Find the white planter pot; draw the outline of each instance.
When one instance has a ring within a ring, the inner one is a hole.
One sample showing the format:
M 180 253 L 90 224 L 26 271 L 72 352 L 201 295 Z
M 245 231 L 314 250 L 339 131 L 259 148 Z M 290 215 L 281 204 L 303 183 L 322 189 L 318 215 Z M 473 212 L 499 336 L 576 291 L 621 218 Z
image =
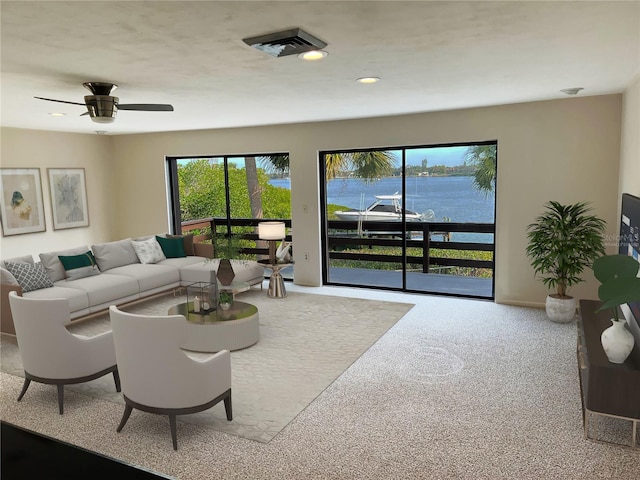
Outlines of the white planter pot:
M 574 297 L 564 298 L 559 298 L 549 295 L 546 300 L 546 314 L 551 321 L 558 323 L 566 323 L 570 322 L 574 319 L 576 312 L 576 301 Z
M 634 338 L 632 333 L 624 327 L 627 321 L 611 319 L 612 325 L 603 331 L 601 335 L 601 342 L 604 350 L 610 362 L 618 364 L 623 364 L 633 349 L 634 343 Z

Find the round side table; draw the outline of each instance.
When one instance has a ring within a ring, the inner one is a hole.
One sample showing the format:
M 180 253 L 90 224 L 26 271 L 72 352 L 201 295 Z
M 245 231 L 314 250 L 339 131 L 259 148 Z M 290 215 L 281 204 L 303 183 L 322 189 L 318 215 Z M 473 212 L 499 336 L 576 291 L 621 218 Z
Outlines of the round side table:
M 271 274 L 267 293 L 270 298 L 283 298 L 287 296 L 287 294 L 283 278 L 280 272 L 283 269 L 293 265 L 293 263 L 277 263 L 273 264 L 261 261 L 259 263 L 272 270 L 272 274 Z

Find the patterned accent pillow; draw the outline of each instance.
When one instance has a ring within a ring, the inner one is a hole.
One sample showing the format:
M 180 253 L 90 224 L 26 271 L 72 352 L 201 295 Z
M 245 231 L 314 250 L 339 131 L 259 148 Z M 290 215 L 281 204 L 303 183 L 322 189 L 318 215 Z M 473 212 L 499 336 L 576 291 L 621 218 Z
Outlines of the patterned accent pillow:
M 48 276 L 46 271 L 41 262 L 33 264 L 23 263 L 16 263 L 5 261 L 6 268 L 16 279 L 23 290 L 23 292 L 27 292 L 44 288 L 53 287 L 53 284 Z
M 133 248 L 141 263 L 144 264 L 156 263 L 166 259 L 161 247 L 155 237 L 152 237 L 147 240 L 141 241 L 132 241 Z

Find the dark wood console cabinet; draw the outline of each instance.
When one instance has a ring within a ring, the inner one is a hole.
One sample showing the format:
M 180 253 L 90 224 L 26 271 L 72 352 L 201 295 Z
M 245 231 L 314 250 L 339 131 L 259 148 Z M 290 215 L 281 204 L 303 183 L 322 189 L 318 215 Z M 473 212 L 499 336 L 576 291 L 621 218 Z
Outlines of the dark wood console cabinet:
M 623 364 L 614 364 L 609 361 L 602 347 L 600 337 L 602 332 L 611 325 L 611 315 L 610 311 L 596 312 L 601 303 L 593 300 L 581 300 L 578 321 L 578 335 L 577 350 L 585 430 L 585 437 L 594 440 L 598 440 L 590 435 L 590 421 L 592 416 L 598 417 L 600 415 L 619 418 L 632 422 L 632 438 L 630 446 L 635 449 L 638 444 L 638 422 L 640 422 L 640 346 L 637 341 L 631 354 Z

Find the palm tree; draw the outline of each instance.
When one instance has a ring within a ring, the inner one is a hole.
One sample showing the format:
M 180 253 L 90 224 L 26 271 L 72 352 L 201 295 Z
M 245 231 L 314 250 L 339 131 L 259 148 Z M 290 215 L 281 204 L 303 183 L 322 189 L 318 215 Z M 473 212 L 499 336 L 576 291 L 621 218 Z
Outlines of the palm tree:
M 394 154 L 388 151 L 365 151 L 363 152 L 350 152 L 327 154 L 325 156 L 325 165 L 326 179 L 329 180 L 337 177 L 340 173 L 350 171 L 355 177 L 360 178 L 366 181 L 373 181 L 383 176 L 387 176 L 391 174 L 397 162 L 397 159 Z M 286 174 L 289 170 L 289 154 L 265 156 L 260 157 L 260 161 L 263 168 L 269 173 L 275 173 Z
M 486 195 L 490 195 L 495 189 L 497 148 L 494 143 L 489 145 L 477 145 L 469 147 L 465 155 L 465 161 L 470 165 L 476 166 L 476 171 L 474 177 L 474 186 Z
M 361 152 L 352 152 L 325 154 L 325 171 L 327 180 L 335 178 L 342 172 L 352 172 L 353 176 L 360 178 L 367 182 L 376 180 L 381 177 L 388 176 L 392 173 L 397 161 L 396 155 L 388 151 L 365 151 Z M 262 205 L 260 188 L 258 184 L 257 175 L 256 157 L 245 157 L 245 165 L 251 205 L 251 209 L 253 218 L 262 218 Z M 258 157 L 261 166 L 268 173 L 288 174 L 289 170 L 289 154 L 267 155 Z
M 256 161 L 256 157 L 245 157 L 245 167 L 248 191 L 250 199 L 251 214 L 253 218 L 263 218 L 262 197 L 258 179 Z

